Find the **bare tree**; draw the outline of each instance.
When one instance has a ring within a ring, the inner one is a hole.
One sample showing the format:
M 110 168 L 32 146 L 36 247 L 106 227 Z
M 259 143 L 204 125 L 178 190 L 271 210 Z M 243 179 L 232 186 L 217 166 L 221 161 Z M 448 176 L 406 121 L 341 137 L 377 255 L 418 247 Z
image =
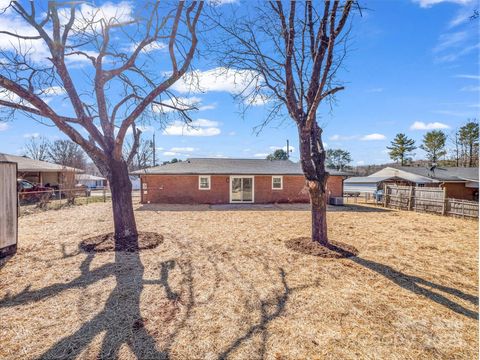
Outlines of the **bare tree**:
M 132 156 L 128 158 L 127 163 L 128 161 L 129 170 L 132 171 L 148 168 L 147 167 L 153 166 L 153 144 L 151 140 L 146 140 L 142 139 L 139 143 L 136 153 Z M 126 153 L 132 154 L 131 149 L 132 143 L 127 142 L 125 149 Z
M 49 160 L 57 164 L 63 165 L 69 167 L 80 169 L 85 169 L 86 165 L 86 161 L 85 156 L 83 151 L 79 145 L 69 140 L 55 140 L 49 144 L 48 151 Z
M 325 151 L 322 141 L 322 130 L 317 120 L 317 111 L 321 102 L 329 99 L 344 87 L 335 82 L 335 75 L 345 55 L 345 41 L 348 33 L 345 26 L 354 6 L 354 1 L 326 1 L 322 3 L 287 1 L 260 2 L 254 14 L 241 15 L 231 19 L 223 18 L 217 23 L 226 35 L 217 51 L 222 53 L 222 67 L 250 77 L 250 81 L 240 96 L 244 102 L 253 104 L 259 101 L 269 103 L 271 112 L 266 121 L 272 119 L 285 108 L 298 129 L 301 163 L 310 195 L 312 215 L 312 240 L 324 245 L 328 245 L 326 210 L 326 186 L 328 175 L 325 169 Z
M 100 9 L 78 1 L 64 2 L 48 1 L 48 9 L 40 9 L 36 2 L 11 1 L 6 11 L 22 20 L 29 30 L 22 34 L 15 29 L 0 31 L 1 36 L 9 36 L 16 48 L 3 51 L 0 66 L 0 87 L 15 95 L 22 101 L 0 100 L 0 108 L 19 111 L 40 121 L 46 121 L 55 126 L 83 149 L 110 183 L 115 230 L 116 250 L 138 249 L 138 235 L 133 210 L 127 162 L 123 155 L 123 146 L 127 133 L 133 130 L 134 144 L 131 152 L 136 153 L 139 142 L 138 134 L 133 126 L 146 115 L 157 118 L 162 109 L 177 109 L 176 113 L 189 118 L 186 107 L 177 108 L 169 88 L 189 70 L 197 45 L 197 26 L 204 2 L 141 2 L 135 16 L 120 14 L 108 17 Z M 62 90 L 73 115 L 62 115 L 62 107 L 54 109 L 44 98 L 54 86 Z M 82 77 L 72 78 L 71 59 L 83 59 L 87 64 Z M 149 49 L 165 47 L 167 62 L 158 70 L 158 59 L 148 55 Z M 48 55 L 39 62 L 34 60 L 31 42 L 44 46 Z
M 34 160 L 47 161 L 49 157 L 48 153 L 48 149 L 50 145 L 48 141 L 45 137 L 30 137 L 25 144 L 24 151 L 24 155 Z

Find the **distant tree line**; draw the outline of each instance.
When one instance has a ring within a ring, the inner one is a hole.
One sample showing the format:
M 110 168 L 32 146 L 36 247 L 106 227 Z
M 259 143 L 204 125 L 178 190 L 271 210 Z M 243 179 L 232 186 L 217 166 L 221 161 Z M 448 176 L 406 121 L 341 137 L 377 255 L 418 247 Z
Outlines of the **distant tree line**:
M 84 170 L 87 163 L 85 154 L 79 145 L 69 140 L 61 139 L 50 141 L 44 137 L 32 137 L 25 143 L 24 150 L 24 156 L 28 157 L 35 160 L 52 162 L 52 163 Z

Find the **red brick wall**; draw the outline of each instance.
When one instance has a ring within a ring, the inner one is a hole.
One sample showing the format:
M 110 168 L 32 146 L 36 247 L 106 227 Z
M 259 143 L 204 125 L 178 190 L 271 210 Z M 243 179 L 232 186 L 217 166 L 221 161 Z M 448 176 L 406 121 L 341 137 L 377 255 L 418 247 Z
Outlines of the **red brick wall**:
M 467 200 L 475 200 L 475 196 L 473 195 L 477 192 L 478 194 L 478 189 L 472 188 L 467 188 L 464 183 L 445 183 L 444 186 L 446 189 L 446 196 L 447 198 L 451 198 Z
M 198 190 L 198 175 L 141 175 L 142 188 L 142 203 L 149 203 L 202 204 L 224 204 L 229 203 L 230 180 L 230 176 L 226 175 L 211 175 L 211 190 Z M 305 188 L 305 180 L 303 176 L 283 176 L 283 190 L 272 190 L 272 176 L 262 176 L 255 176 L 254 183 L 254 203 L 261 203 L 309 202 L 308 192 Z M 343 190 L 343 178 L 340 176 L 330 176 L 327 183 L 327 193 L 330 196 L 342 196 Z M 143 184 L 147 184 L 145 189 Z

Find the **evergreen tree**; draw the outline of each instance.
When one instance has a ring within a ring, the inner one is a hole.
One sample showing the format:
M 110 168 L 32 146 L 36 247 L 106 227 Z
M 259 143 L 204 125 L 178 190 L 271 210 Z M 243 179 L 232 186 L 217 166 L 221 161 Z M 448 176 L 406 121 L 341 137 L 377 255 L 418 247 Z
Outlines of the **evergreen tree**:
M 438 130 L 433 130 L 425 134 L 423 140 L 423 144 L 419 147 L 426 152 L 428 158 L 432 163 L 436 163 L 438 160 L 440 158 L 446 154 L 445 146 L 446 142 L 446 135 L 442 131 Z
M 408 159 L 409 160 L 412 151 L 416 149 L 415 142 L 413 139 L 409 139 L 405 134 L 399 132 L 396 136 L 392 142 L 391 140 L 391 146 L 386 146 L 389 151 L 389 155 L 391 159 L 398 162 L 398 160 L 403 167 Z

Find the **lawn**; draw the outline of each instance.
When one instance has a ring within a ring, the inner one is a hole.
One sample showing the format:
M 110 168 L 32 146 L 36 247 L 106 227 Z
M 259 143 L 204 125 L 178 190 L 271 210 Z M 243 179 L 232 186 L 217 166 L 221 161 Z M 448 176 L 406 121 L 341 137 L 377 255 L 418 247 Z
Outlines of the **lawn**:
M 408 212 L 386 211 L 372 207 L 346 207 L 328 214 L 331 238 L 354 246 L 360 251 L 357 257 L 345 259 L 325 259 L 295 252 L 285 246 L 286 241 L 309 235 L 309 212 L 299 207 L 234 211 L 230 207 L 205 211 L 205 207 L 135 207 L 139 230 L 162 233 L 164 240 L 158 247 L 135 254 L 83 253 L 78 246 L 82 239 L 112 231 L 110 204 L 95 203 L 87 205 L 34 214 L 20 218 L 19 252 L 16 256 L 0 263 L 0 358 L 122 358 L 216 359 L 220 358 L 253 359 L 461 358 L 472 359 L 478 357 L 478 227 L 475 221 Z

